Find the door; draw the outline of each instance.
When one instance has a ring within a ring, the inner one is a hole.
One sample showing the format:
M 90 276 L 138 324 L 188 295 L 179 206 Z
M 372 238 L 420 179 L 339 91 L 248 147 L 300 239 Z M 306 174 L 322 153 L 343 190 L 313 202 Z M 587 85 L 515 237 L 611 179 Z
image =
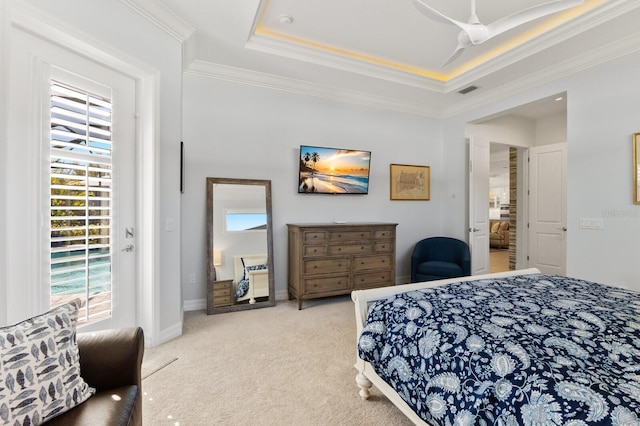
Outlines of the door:
M 472 275 L 484 274 L 489 273 L 489 183 L 490 159 L 490 144 L 488 140 L 476 137 L 471 137 L 469 144 L 469 221 L 468 238 L 471 254 L 471 267 Z
M 9 141 L 25 139 L 26 143 L 12 145 L 9 164 L 20 164 L 7 172 L 21 187 L 9 193 L 9 204 L 21 205 L 22 209 L 8 213 L 17 229 L 34 229 L 25 237 L 16 233 L 8 237 L 23 249 L 15 265 L 10 266 L 9 276 L 20 276 L 22 267 L 36 271 L 19 291 L 12 292 L 12 301 L 23 308 L 23 313 L 38 313 L 72 298 L 80 298 L 84 304 L 79 316 L 79 325 L 85 331 L 136 325 L 136 280 L 135 229 L 136 181 L 135 80 L 47 41 L 16 29 L 11 36 L 10 93 L 11 117 Z M 26 210 L 40 213 L 25 215 Z
M 566 271 L 566 155 L 566 144 L 562 143 L 530 148 L 529 153 L 529 247 L 529 266 L 537 268 L 544 273 L 565 275 Z

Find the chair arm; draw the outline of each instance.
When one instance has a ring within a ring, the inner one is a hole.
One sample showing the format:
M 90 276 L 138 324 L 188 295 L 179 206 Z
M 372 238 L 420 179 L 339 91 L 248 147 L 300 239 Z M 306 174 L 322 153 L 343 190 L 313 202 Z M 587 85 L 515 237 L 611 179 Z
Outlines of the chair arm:
M 94 332 L 78 333 L 77 338 L 79 351 L 81 375 L 86 382 L 98 391 L 111 389 L 129 385 L 136 385 L 141 389 L 141 367 L 144 350 L 144 335 L 141 327 L 117 329 Z

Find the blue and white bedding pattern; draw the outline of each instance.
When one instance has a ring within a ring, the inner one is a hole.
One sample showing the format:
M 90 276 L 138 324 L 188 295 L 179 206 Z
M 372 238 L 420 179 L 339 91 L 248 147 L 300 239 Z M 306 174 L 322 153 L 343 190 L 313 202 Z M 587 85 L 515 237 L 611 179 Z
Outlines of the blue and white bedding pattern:
M 377 374 L 391 386 L 423 420 L 432 425 L 537 425 L 541 426 L 640 425 L 640 293 L 577 279 L 543 274 L 535 274 L 457 283 L 399 294 L 372 304 L 358 343 L 358 356 L 372 365 Z

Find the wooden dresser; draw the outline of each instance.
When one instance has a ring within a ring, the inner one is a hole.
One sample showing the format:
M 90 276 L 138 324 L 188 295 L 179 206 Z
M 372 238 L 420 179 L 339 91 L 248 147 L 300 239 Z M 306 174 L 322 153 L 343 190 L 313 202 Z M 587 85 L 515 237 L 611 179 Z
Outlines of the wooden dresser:
M 329 224 L 288 224 L 288 288 L 289 298 L 295 298 L 298 302 L 298 309 L 302 308 L 303 300 L 350 293 L 353 290 L 395 285 L 395 236 L 397 223 L 352 223 L 338 224 Z
M 233 280 L 221 280 L 217 281 L 209 281 L 207 291 L 207 314 L 210 315 L 214 313 L 213 310 L 214 307 L 230 306 L 234 304 L 235 298 L 235 294 L 233 294 Z

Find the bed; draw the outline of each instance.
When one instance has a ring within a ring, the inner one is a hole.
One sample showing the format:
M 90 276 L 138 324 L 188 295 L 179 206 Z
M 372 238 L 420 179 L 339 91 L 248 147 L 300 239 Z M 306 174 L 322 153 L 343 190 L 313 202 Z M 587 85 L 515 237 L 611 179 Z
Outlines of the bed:
M 565 425 L 570 426 L 597 425 L 640 425 L 640 293 L 577 279 L 541 274 L 536 268 L 518 271 L 404 285 L 352 292 L 356 312 L 357 340 L 356 382 L 362 399 L 368 399 L 372 383 L 417 425 Z
M 236 303 L 248 300 L 250 304 L 256 303 L 256 298 L 269 297 L 268 263 L 267 258 L 267 254 L 251 254 L 247 255 L 234 256 L 234 291 L 236 299 Z

